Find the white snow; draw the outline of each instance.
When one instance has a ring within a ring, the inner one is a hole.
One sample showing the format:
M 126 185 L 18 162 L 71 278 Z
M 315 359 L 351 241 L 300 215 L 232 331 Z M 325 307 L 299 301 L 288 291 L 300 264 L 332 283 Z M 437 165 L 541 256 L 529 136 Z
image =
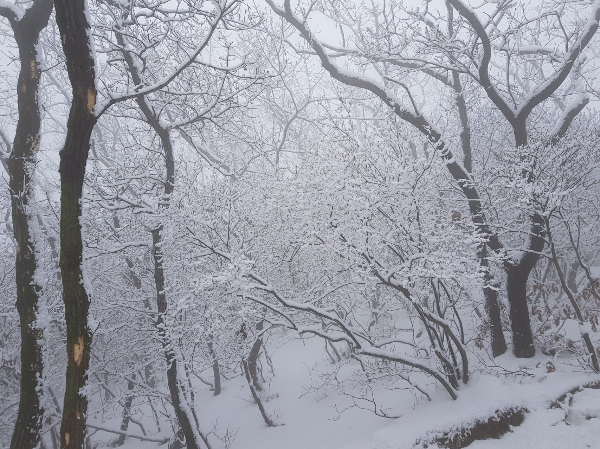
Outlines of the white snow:
M 230 443 L 230 449 L 398 449 L 419 448 L 418 441 L 425 442 L 444 432 L 451 431 L 510 407 L 525 407 L 528 411 L 523 424 L 496 440 L 476 441 L 468 448 L 483 449 L 565 449 L 595 448 L 600 438 L 600 391 L 588 389 L 573 395 L 572 406 L 550 409 L 550 404 L 563 394 L 576 387 L 600 378 L 584 373 L 573 373 L 572 368 L 555 360 L 557 371 L 547 374 L 546 363 L 554 359 L 541 355 L 525 360 L 507 354 L 495 360 L 503 366 L 492 369 L 489 374 L 475 374 L 469 385 L 460 389 L 458 399 L 454 401 L 441 389 L 429 390 L 432 400 L 417 399 L 408 391 L 390 391 L 378 400 L 401 418 L 387 419 L 375 416 L 371 411 L 352 406 L 352 401 L 333 386 L 325 384 L 320 376 L 334 367 L 325 357 L 321 338 L 293 340 L 270 354 L 274 365 L 275 377 L 270 378 L 262 395 L 266 411 L 279 426 L 269 429 L 262 419 L 257 406 L 252 401 L 246 380 L 241 376 L 224 382 L 222 395 L 216 396 L 201 383 L 201 393 L 196 393 L 195 405 L 202 429 L 214 428 L 215 433 L 222 436 L 227 432 L 236 436 Z M 128 438 L 125 449 L 157 448 L 158 444 Z M 337 379 L 343 379 L 349 371 L 340 370 Z M 106 434 L 98 432 L 94 438 L 106 438 Z M 223 445 L 212 436 L 215 447 Z M 118 428 L 116 422 L 107 427 Z

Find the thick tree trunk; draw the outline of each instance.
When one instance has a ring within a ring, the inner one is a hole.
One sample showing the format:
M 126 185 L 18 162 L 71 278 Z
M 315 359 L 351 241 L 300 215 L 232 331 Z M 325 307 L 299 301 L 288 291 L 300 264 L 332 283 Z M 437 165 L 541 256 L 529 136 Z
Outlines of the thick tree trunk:
M 494 358 L 506 353 L 507 347 L 502 328 L 500 307 L 498 301 L 498 296 L 497 292 L 499 287 L 498 283 L 491 286 L 486 286 L 483 290 L 485 302 L 485 309 L 487 313 L 490 326 L 491 344 L 492 354 Z
M 67 356 L 68 356 L 63 414 L 61 426 L 61 447 L 82 449 L 84 445 L 86 424 L 85 424 L 88 401 L 83 389 L 87 383 L 92 337 L 88 324 L 89 299 L 84 285 L 82 269 L 82 239 L 79 221 L 81 214 L 81 187 L 69 182 L 62 181 L 61 186 L 61 268 L 63 283 L 63 298 L 65 305 L 65 315 L 67 327 Z
M 526 292 L 527 282 L 529 275 L 529 271 L 523 271 L 520 266 L 507 267 L 507 294 L 510 307 L 510 312 L 511 328 L 513 336 L 513 352 L 516 357 L 525 358 L 533 357 L 535 354 L 535 350 L 531 328 Z
M 529 218 L 531 225 L 529 243 L 526 251 L 518 263 L 505 263 L 505 268 L 507 275 L 507 294 L 510 310 L 511 327 L 513 335 L 513 354 L 519 358 L 529 358 L 535 356 L 535 350 L 531 328 L 529 310 L 527 299 L 527 282 L 531 271 L 537 262 L 544 247 L 545 241 L 543 237 L 544 230 L 542 217 L 535 211 Z M 528 145 L 527 116 L 517 116 L 511 121 L 516 147 L 524 147 Z M 528 169 L 522 169 L 522 178 L 528 183 L 534 182 L 534 173 Z
M 11 197 L 13 232 L 17 246 L 15 262 L 16 286 L 16 305 L 20 319 L 21 347 L 21 371 L 19 408 L 10 446 L 11 449 L 30 449 L 36 447 L 40 441 L 40 431 L 43 420 L 44 411 L 39 399 L 41 383 L 43 376 L 43 329 L 38 322 L 40 288 L 35 279 L 35 272 L 37 267 L 35 241 L 32 237 L 32 214 L 28 209 L 33 191 L 33 174 L 40 143 L 40 129 L 41 121 L 38 100 L 38 89 L 41 72 L 36 47 L 40 33 L 47 25 L 53 6 L 53 0 L 36 0 L 19 21 L 2 9 L 1 14 L 9 18 L 19 50 L 20 70 L 17 89 L 19 117 L 11 154 L 6 165 L 9 176 L 9 189 Z
M 61 201 L 60 240 L 60 263 L 63 286 L 63 297 L 67 330 L 67 360 L 66 383 L 61 430 L 61 448 L 81 449 L 85 446 L 86 415 L 88 403 L 84 388 L 87 381 L 92 337 L 88 323 L 88 313 L 90 302 L 84 279 L 83 268 L 83 244 L 80 220 L 82 213 L 82 193 L 91 134 L 97 119 L 94 113 L 96 101 L 95 72 L 95 62 L 92 55 L 93 50 L 90 38 L 91 32 L 86 13 L 86 0 L 55 0 L 56 16 L 73 93 L 73 98 L 67 126 L 67 134 L 64 147 L 60 153 Z
M 518 263 L 505 262 L 504 267 L 507 274 L 507 295 L 510 308 L 510 318 L 513 337 L 513 352 L 516 357 L 523 358 L 529 358 L 535 356 L 535 350 L 531 328 L 529 309 L 527 299 L 527 284 L 530 273 L 538 260 L 545 244 L 545 238 L 544 219 L 537 213 L 533 213 L 530 217 L 531 223 L 529 244 Z

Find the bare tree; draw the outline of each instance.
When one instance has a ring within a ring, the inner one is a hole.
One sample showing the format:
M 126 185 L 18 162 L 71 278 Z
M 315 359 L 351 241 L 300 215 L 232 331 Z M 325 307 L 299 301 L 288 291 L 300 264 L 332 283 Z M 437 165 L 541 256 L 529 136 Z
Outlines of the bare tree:
M 60 172 L 61 178 L 61 267 L 67 329 L 67 346 L 68 360 L 65 396 L 61 429 L 61 446 L 83 448 L 86 423 L 87 400 L 84 387 L 87 381 L 92 337 L 88 321 L 90 299 L 83 269 L 83 243 L 81 231 L 82 194 L 91 135 L 98 118 L 114 104 L 131 99 L 140 98 L 165 87 L 193 64 L 210 39 L 214 26 L 202 42 L 161 80 L 144 80 L 145 84 L 123 92 L 107 92 L 105 101 L 97 102 L 96 73 L 96 64 L 86 0 L 79 0 L 74 2 L 56 2 L 56 14 L 73 94 L 65 145 L 61 152 Z M 231 2 L 214 2 L 215 14 L 208 19 L 211 24 L 218 23 L 223 14 L 229 11 L 232 6 Z M 173 188 L 170 180 L 166 189 Z
M 80 219 L 82 212 L 82 194 L 91 135 L 97 119 L 95 111 L 97 94 L 96 83 L 96 65 L 93 55 L 90 24 L 85 0 L 55 2 L 56 18 L 61 35 L 72 92 L 72 101 L 65 144 L 60 154 L 61 202 L 60 239 L 60 262 L 67 329 L 67 352 L 68 356 L 65 394 L 61 427 L 61 448 L 83 448 L 85 443 L 86 417 L 88 402 L 85 392 L 91 351 L 92 335 L 88 322 L 90 300 L 83 271 L 83 244 Z
M 385 73 L 378 64 L 424 72 L 435 79 L 447 79 L 455 73 L 464 73 L 480 86 L 494 106 L 503 114 L 512 129 L 516 147 L 523 147 L 529 144 L 528 119 L 536 107 L 552 97 L 563 84 L 573 70 L 577 70 L 581 54 L 597 31 L 600 14 L 600 2 L 595 2 L 588 13 L 589 20 L 580 25 L 573 35 L 565 37 L 565 52 L 560 55 L 556 67 L 552 66 L 554 55 L 545 50 L 529 50 L 544 58 L 552 67 L 549 74 L 538 70 L 536 77 L 523 86 L 519 100 L 511 93 L 514 88 L 509 82 L 504 95 L 496 86 L 497 80 L 491 74 L 493 51 L 492 38 L 502 38 L 499 23 L 511 2 L 499 2 L 490 21 L 483 23 L 473 9 L 460 0 L 449 0 L 449 13 L 454 8 L 469 26 L 462 31 L 467 32 L 470 51 L 464 54 L 454 49 L 451 43 L 457 34 L 453 27 L 446 27 L 452 35 L 442 34 L 441 27 L 436 25 L 437 16 L 426 7 L 425 12 L 401 8 L 415 22 L 405 22 L 386 10 L 399 5 L 384 6 L 384 10 L 375 12 L 376 29 L 390 38 L 397 36 L 406 40 L 401 23 L 424 27 L 423 37 L 415 33 L 415 41 L 428 47 L 418 47 L 415 54 L 375 47 L 372 51 L 361 30 L 355 31 L 357 44 L 356 48 L 342 48 L 322 42 L 308 27 L 307 18 L 312 8 L 302 9 L 302 15 L 297 14 L 288 0 L 280 8 L 272 0 L 267 0 L 273 11 L 295 27 L 332 77 L 340 82 L 369 91 L 380 99 L 400 118 L 419 130 L 444 160 L 450 174 L 464 194 L 476 230 L 486 241 L 487 246 L 502 258 L 507 278 L 507 294 L 509 302 L 514 354 L 519 357 L 532 357 L 535 352 L 526 295 L 527 280 L 544 247 L 543 219 L 536 211 L 530 214 L 526 242 L 520 255 L 511 256 L 486 217 L 485 205 L 474 177 L 457 158 L 450 143 L 418 107 L 406 83 Z M 588 101 L 585 97 L 576 96 L 563 112 L 556 127 L 543 139 L 551 143 L 564 136 L 576 115 L 584 108 Z M 380 82 L 338 65 L 336 58 L 345 56 L 352 57 L 371 65 L 384 81 Z M 351 8 L 343 2 L 340 7 L 332 5 L 331 17 L 353 30 L 348 20 L 343 21 L 343 10 Z M 530 171 L 524 168 L 522 175 L 523 181 L 527 183 L 534 181 Z M 426 57 L 431 53 L 430 48 L 439 49 L 440 60 Z M 396 92 L 399 88 L 411 101 L 407 106 Z M 509 70 L 501 74 L 511 79 L 516 74 Z M 399 44 L 398 48 L 411 50 L 411 45 Z M 497 312 L 490 316 L 497 328 Z M 527 49 L 518 49 L 519 54 L 527 54 Z M 459 87 L 454 81 L 446 81 L 451 85 Z M 505 45 L 499 52 L 507 52 Z M 487 307 L 491 313 L 497 308 Z M 407 76 L 401 70 L 398 76 Z M 451 13 L 448 20 L 454 20 Z
M 38 88 L 41 74 L 37 45 L 40 33 L 47 25 L 53 6 L 53 0 L 37 0 L 24 12 L 19 6 L 3 2 L 0 6 L 0 14 L 9 20 L 19 50 L 20 70 L 17 88 L 19 117 L 15 137 L 10 154 L 1 156 L 8 159 L 5 165 L 10 177 L 9 188 L 11 196 L 13 231 L 17 246 L 15 265 L 17 292 L 17 309 L 19 313 L 21 334 L 21 383 L 19 409 L 10 448 L 35 448 L 39 441 L 44 411 L 40 401 L 40 389 L 43 376 L 43 319 L 37 315 L 40 311 L 39 298 L 40 287 L 34 277 L 37 269 L 34 214 L 32 212 L 33 176 L 41 140 L 40 130 L 41 120 Z

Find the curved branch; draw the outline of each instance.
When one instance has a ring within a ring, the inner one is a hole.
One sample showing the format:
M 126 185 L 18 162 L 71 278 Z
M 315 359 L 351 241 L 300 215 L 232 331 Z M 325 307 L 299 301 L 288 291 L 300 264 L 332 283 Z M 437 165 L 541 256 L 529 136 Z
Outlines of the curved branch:
M 361 354 L 397 363 L 420 370 L 436 379 L 446 390 L 453 399 L 457 398 L 456 391 L 441 372 L 422 363 L 418 360 L 386 351 L 377 347 L 369 341 L 367 337 L 358 332 L 342 321 L 335 315 L 331 314 L 324 310 L 313 306 L 288 300 L 282 296 L 271 286 L 258 275 L 252 272 L 248 272 L 243 275 L 257 283 L 248 287 L 258 289 L 271 295 L 283 306 L 295 310 L 308 313 L 328 320 L 337 325 L 341 332 L 331 335 L 319 329 L 306 327 L 304 328 L 296 326 L 288 316 L 271 306 L 269 308 L 282 316 L 292 324 L 292 328 L 296 330 L 301 334 L 306 333 L 314 334 L 331 341 L 346 341 L 356 354 Z M 211 250 L 216 254 L 231 262 L 233 258 L 228 254 L 218 250 L 208 243 L 194 236 L 194 238 L 199 244 Z M 244 295 L 250 299 L 265 305 L 265 303 L 257 298 Z M 359 343 L 358 338 L 366 341 Z
M 136 84 L 135 92 L 122 95 L 117 97 L 113 97 L 108 100 L 98 103 L 96 110 L 96 116 L 99 117 L 107 111 L 113 104 L 131 99 L 137 98 L 157 91 L 165 87 L 181 74 L 184 70 L 194 63 L 196 59 L 209 43 L 212 36 L 225 15 L 231 11 L 239 0 L 230 0 L 230 3 L 225 2 L 222 7 L 217 8 L 218 11 L 214 19 L 210 21 L 210 27 L 202 42 L 197 47 L 188 60 L 178 66 L 170 75 L 151 86 L 142 87 L 141 82 Z M 117 29 L 114 31 L 118 34 L 120 31 Z M 212 4 L 218 4 L 216 1 Z
M 0 15 L 8 19 L 11 24 L 17 22 L 22 18 L 24 13 L 22 9 L 18 6 L 12 3 L 5 0 L 0 0 Z
M 560 87 L 572 70 L 577 59 L 587 46 L 598 29 L 600 18 L 600 0 L 596 0 L 592 7 L 588 21 L 584 27 L 581 36 L 564 56 L 562 65 L 553 75 L 531 92 L 515 111 L 493 86 L 489 74 L 489 66 L 492 54 L 491 41 L 483 25 L 473 10 L 460 0 L 447 0 L 451 5 L 468 21 L 482 43 L 483 49 L 483 56 L 479 66 L 479 81 L 489 97 L 511 123 L 523 122 L 537 105 L 546 100 Z
M 494 103 L 507 119 L 511 123 L 516 119 L 516 112 L 502 96 L 494 86 L 491 81 L 489 73 L 489 69 L 492 53 L 491 41 L 483 25 L 474 11 L 460 0 L 447 0 L 459 13 L 463 17 L 467 20 L 481 41 L 483 49 L 483 55 L 481 60 L 478 65 L 479 82 L 492 102 Z

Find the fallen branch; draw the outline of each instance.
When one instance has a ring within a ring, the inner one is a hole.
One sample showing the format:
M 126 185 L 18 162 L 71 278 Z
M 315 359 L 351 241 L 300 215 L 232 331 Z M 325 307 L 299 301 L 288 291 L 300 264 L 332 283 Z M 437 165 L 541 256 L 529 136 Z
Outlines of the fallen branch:
M 127 437 L 134 438 L 144 441 L 156 442 L 163 444 L 167 443 L 171 438 L 156 438 L 145 436 L 132 434 L 119 430 L 107 428 L 93 424 L 87 423 L 87 427 L 98 430 L 116 434 L 123 435 Z

